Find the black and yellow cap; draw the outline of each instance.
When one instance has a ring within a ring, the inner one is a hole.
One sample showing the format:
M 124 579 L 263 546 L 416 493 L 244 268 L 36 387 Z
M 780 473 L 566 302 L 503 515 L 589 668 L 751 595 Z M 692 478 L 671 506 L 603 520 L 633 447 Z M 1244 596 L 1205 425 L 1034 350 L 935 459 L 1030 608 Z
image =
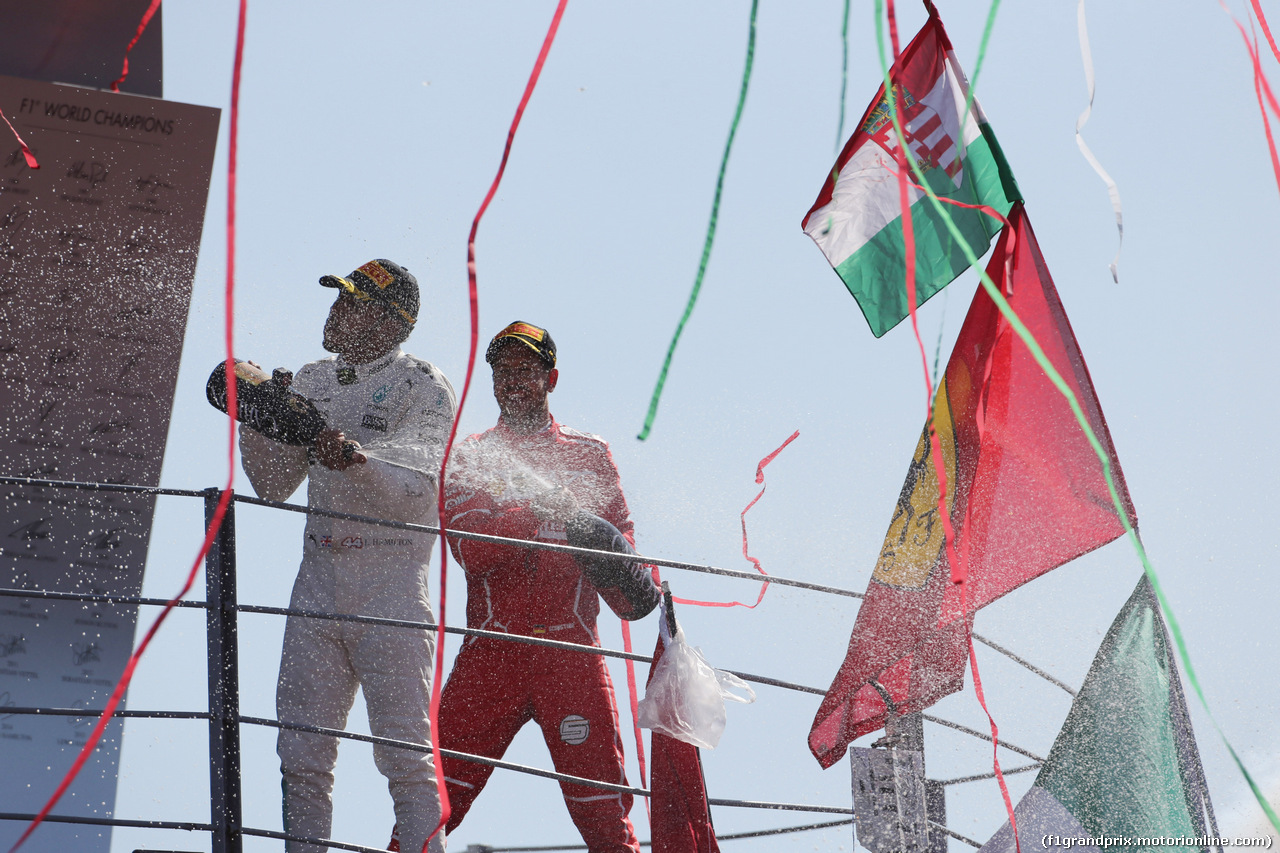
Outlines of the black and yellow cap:
M 370 301 L 381 303 L 389 308 L 411 326 L 415 324 L 420 304 L 419 288 L 415 277 L 404 267 L 385 259 L 375 259 L 359 267 L 347 277 L 327 275 L 320 278 L 319 283 L 326 287 L 336 288 L 355 297 L 360 302 Z
M 557 359 L 555 343 L 549 333 L 544 329 L 522 321 L 515 321 L 500 331 L 490 342 L 485 355 L 486 362 L 492 364 L 497 352 L 511 340 L 518 341 L 533 350 L 548 367 L 555 368 Z

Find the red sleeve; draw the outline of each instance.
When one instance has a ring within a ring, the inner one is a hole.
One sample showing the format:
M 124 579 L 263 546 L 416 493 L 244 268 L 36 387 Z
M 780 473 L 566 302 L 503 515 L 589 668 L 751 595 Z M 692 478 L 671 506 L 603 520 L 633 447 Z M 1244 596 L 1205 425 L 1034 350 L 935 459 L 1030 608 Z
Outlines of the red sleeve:
M 619 475 L 610 450 L 606 444 L 602 448 L 597 464 L 598 473 L 606 488 L 604 508 L 600 516 L 615 526 L 634 548 L 634 524 L 631 519 L 625 497 L 622 491 Z

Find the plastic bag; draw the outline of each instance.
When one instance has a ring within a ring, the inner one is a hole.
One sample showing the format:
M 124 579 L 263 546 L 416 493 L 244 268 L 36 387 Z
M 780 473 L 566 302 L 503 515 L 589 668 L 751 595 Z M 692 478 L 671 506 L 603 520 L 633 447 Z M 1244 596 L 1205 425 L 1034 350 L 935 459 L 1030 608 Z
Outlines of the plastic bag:
M 644 698 L 638 704 L 638 724 L 701 748 L 715 749 L 726 726 L 725 699 L 748 704 L 755 701 L 755 693 L 748 684 L 736 676 L 713 668 L 705 659 L 700 649 L 690 647 L 685 641 L 683 632 L 678 626 L 674 638 L 669 637 L 665 622 L 661 626 L 664 650 L 648 684 Z M 736 694 L 733 690 L 745 690 L 746 696 Z

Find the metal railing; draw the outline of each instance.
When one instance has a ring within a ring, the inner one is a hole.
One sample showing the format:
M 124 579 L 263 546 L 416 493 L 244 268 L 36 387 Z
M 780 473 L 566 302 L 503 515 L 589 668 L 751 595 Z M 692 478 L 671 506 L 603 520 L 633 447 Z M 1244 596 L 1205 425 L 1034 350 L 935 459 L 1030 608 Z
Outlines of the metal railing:
M 415 751 L 430 751 L 432 746 L 327 728 L 241 715 L 239 709 L 238 613 L 305 617 L 435 631 L 437 624 L 369 616 L 239 604 L 236 591 L 235 503 L 240 503 L 430 534 L 443 532 L 437 527 L 315 509 L 233 493 L 220 527 L 205 558 L 206 590 L 205 601 L 156 599 L 148 597 L 58 592 L 35 589 L 0 589 L 0 596 L 205 609 L 206 613 L 208 711 L 117 711 L 114 716 L 135 719 L 206 719 L 209 725 L 210 821 L 205 823 L 48 815 L 49 822 L 210 832 L 213 853 L 241 853 L 245 835 L 318 844 L 344 850 L 376 852 L 378 848 L 243 826 L 240 725 L 244 724 L 307 732 Z M 445 529 L 446 536 L 606 559 L 625 560 L 862 599 L 861 593 L 772 575 L 764 575 L 705 565 Z M 0 484 L 203 498 L 206 528 L 212 523 L 221 489 L 189 490 L 0 476 Z M 647 789 L 577 777 L 497 759 L 442 749 L 440 754 L 451 759 L 481 763 L 516 772 L 635 796 L 651 796 Z M 503 640 L 622 659 L 651 663 L 651 656 L 587 645 L 471 628 L 444 627 L 446 633 Z M 851 808 L 708 798 L 708 805 L 851 815 Z M 2 712 L 13 715 L 97 717 L 101 709 L 6 707 Z M 823 696 L 824 690 L 751 673 L 728 671 L 749 682 Z M 722 840 L 804 831 L 848 824 L 848 820 L 721 836 Z M 972 636 L 1073 695 L 1071 688 L 1011 652 L 976 634 Z M 1033 763 L 1006 771 L 1006 775 L 1038 769 L 1044 758 L 1001 739 L 1000 746 L 1032 759 Z M 990 736 L 926 713 L 922 718 L 990 742 Z M 989 773 L 942 780 L 941 785 L 958 784 L 992 777 Z M 0 820 L 31 821 L 36 815 L 0 812 Z M 937 828 L 976 848 L 980 844 L 937 824 Z M 582 849 L 567 847 L 481 848 L 485 849 L 528 850 Z

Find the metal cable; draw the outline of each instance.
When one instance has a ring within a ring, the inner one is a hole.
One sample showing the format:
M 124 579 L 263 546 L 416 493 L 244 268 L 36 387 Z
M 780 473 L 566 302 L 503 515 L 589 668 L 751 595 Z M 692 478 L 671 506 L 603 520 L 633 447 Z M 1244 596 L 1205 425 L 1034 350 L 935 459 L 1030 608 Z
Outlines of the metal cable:
M 955 838 L 979 850 L 983 846 L 981 843 L 969 838 L 933 821 L 928 821 L 929 825 L 940 830 L 950 837 Z
M 1011 651 L 999 645 L 987 638 L 975 632 L 971 632 L 972 637 L 1023 666 L 1032 672 L 1061 688 L 1074 698 L 1078 694 L 1075 690 L 1063 682 L 1028 662 Z
M 543 550 L 623 561 L 630 561 L 697 572 L 769 583 L 861 599 L 866 595 L 850 590 L 775 576 L 727 569 L 706 565 L 549 543 L 529 541 L 447 529 L 443 531 L 448 537 L 508 545 L 534 550 Z M 388 521 L 371 517 L 325 510 L 315 510 L 302 506 L 236 494 L 234 499 L 240 502 L 299 513 L 392 527 L 400 529 L 440 534 L 441 528 L 432 526 Z M 1064 690 L 1074 697 L 1077 693 L 1063 682 L 991 640 L 974 632 L 973 637 Z
M 864 598 L 863 594 L 839 588 L 770 575 L 721 568 L 709 565 L 647 557 L 643 555 L 604 551 L 552 543 L 508 538 L 445 528 L 443 532 L 451 539 L 468 540 L 508 545 L 533 550 L 540 550 L 667 567 L 804 589 L 855 598 Z M 437 526 L 392 521 L 367 516 L 312 508 L 237 494 L 233 498 L 238 502 L 304 514 L 362 523 L 391 528 L 439 535 L 443 531 Z
M 945 786 L 988 779 L 995 778 L 995 772 L 989 772 L 987 773 L 979 774 L 945 780 L 938 780 L 938 784 Z M 1006 770 L 1002 770 L 1002 774 L 1006 776 L 1030 771 L 1038 769 L 1043 765 L 1039 762 L 1034 763 Z
M 0 706 L 0 718 L 10 715 L 59 716 L 88 717 L 99 718 L 103 712 L 99 709 L 51 708 Z M 112 717 L 152 719 L 190 719 L 209 720 L 211 716 L 210 712 L 192 711 L 159 711 L 117 710 Z
M 523 635 L 458 627 L 446 627 L 444 632 L 457 635 L 480 637 L 596 654 L 607 657 L 652 663 L 652 656 Z M 240 612 L 259 614 L 293 616 L 434 631 L 438 627 L 433 623 L 288 608 L 252 605 L 237 605 Z M 132 604 L 154 606 L 166 606 L 170 600 L 164 599 L 0 588 L 0 596 L 39 598 L 55 600 L 78 600 L 117 604 Z M 751 682 L 822 696 L 828 691 L 777 679 L 731 670 L 722 670 Z M 1075 692 L 1062 682 L 988 639 L 974 633 L 975 638 L 1075 696 Z M 173 606 L 207 610 L 207 602 L 179 600 Z M 593 552 L 601 554 L 612 552 Z
M 715 836 L 718 842 L 787 834 L 852 825 L 852 819 L 832 821 L 799 826 L 721 835 Z M 475 848 L 487 853 L 557 853 L 557 851 L 565 851 L 588 850 L 587 844 L 572 845 L 499 847 L 484 845 L 474 845 Z M 640 847 L 651 847 L 652 841 L 639 841 Z
M 495 847 L 487 845 L 469 845 L 463 853 L 471 853 L 471 851 L 480 851 L 480 853 L 556 853 L 562 851 L 589 850 L 588 846 L 584 844 L 574 845 L 554 845 L 532 846 L 502 847 Z M 640 847 L 652 847 L 652 841 L 638 841 Z
M 652 664 L 652 656 L 604 648 L 599 646 L 552 640 L 539 637 L 469 628 L 445 627 L 446 633 L 507 641 L 635 661 Z M 293 615 L 335 621 L 347 621 L 386 626 L 435 631 L 437 626 L 433 623 L 346 614 L 332 614 L 327 612 L 248 605 L 240 605 L 236 608 L 241 612 L 272 615 Z M 773 678 L 732 670 L 721 670 L 750 682 L 824 696 L 826 691 Z
M 921 715 L 923 719 L 954 729 L 989 742 L 994 742 L 991 736 L 956 723 L 925 713 Z M 1030 758 L 1034 761 L 1043 763 L 1045 759 L 1029 751 L 1011 744 L 1002 738 L 999 742 L 999 746 Z
M 598 646 L 553 640 L 532 636 L 487 630 L 445 626 L 445 632 L 451 634 L 501 640 L 605 656 L 651 663 L 653 657 L 640 654 L 606 649 Z M 240 605 L 236 608 L 241 612 L 272 615 L 296 616 L 333 621 L 342 621 L 419 630 L 435 631 L 438 626 L 434 623 L 347 614 L 336 614 L 328 612 L 248 605 Z
M 243 827 L 239 830 L 242 835 L 297 842 L 353 851 L 360 853 L 386 853 L 386 848 L 375 848 L 357 844 L 326 839 L 295 835 L 276 831 Z
M 50 822 L 138 828 L 148 828 L 211 832 L 214 828 L 211 824 L 190 822 L 157 821 L 83 817 L 55 815 L 46 815 L 43 822 Z M 35 819 L 35 814 L 12 813 L 0 812 L 0 820 L 7 820 L 29 822 Z
M 848 815 L 854 814 L 852 808 L 820 806 L 814 806 L 802 804 L 779 803 L 726 799 L 718 799 L 707 798 L 707 804 L 713 806 L 733 807 L 822 813 Z
M 616 784 L 554 772 L 506 761 L 441 748 L 440 753 L 445 757 L 494 767 L 617 793 L 627 793 L 636 796 L 651 797 L 651 792 L 647 789 Z M 256 717 L 240 716 L 240 722 L 244 723 L 331 736 L 420 752 L 431 752 L 431 746 L 369 735 L 357 734 L 325 727 L 288 723 Z M 724 799 L 707 799 L 709 806 L 737 807 L 852 815 L 852 809 L 848 808 Z
M 437 626 L 431 623 L 286 608 L 240 604 L 237 609 L 241 612 L 270 615 L 299 616 L 310 618 L 430 630 L 434 631 Z M 652 663 L 651 656 L 520 635 L 457 627 L 446 627 L 444 632 L 464 636 L 476 636 L 578 651 L 592 651 L 603 656 Z M 165 606 L 171 602 L 167 599 L 0 588 L 0 596 L 63 600 L 76 600 L 114 604 Z M 1059 687 L 1074 697 L 1077 693 L 1066 684 L 989 639 L 974 632 L 973 637 Z M 827 691 L 767 677 L 730 670 L 723 670 L 748 681 L 818 695 L 825 695 Z M 175 607 L 208 609 L 207 602 L 180 600 L 173 603 Z
M 720 842 L 793 833 L 851 825 L 852 820 L 838 820 L 815 824 L 721 835 L 717 834 L 716 840 Z M 587 844 L 571 845 L 524 846 L 514 847 L 497 847 L 486 845 L 473 845 L 486 853 L 555 853 L 561 851 L 588 850 Z M 652 847 L 652 841 L 640 841 L 639 846 L 644 847 Z
M 0 598 L 5 596 L 57 600 L 74 600 L 112 604 L 125 604 L 159 606 L 166 606 L 171 603 L 170 599 L 145 598 L 139 597 L 82 593 L 69 593 L 41 590 L 31 590 L 8 588 L 0 588 Z M 204 601 L 184 600 L 172 601 L 174 607 L 208 609 L 208 605 Z
M 46 822 L 210 832 L 214 829 L 210 824 L 182 822 L 94 818 L 50 815 L 45 818 Z M 295 835 L 276 831 L 244 827 L 239 830 L 242 835 L 312 844 L 327 845 L 332 848 L 354 851 L 358 853 L 385 853 L 385 849 L 326 839 Z M 852 819 L 716 836 L 718 841 L 726 841 L 785 834 L 844 826 L 852 823 Z M 586 845 L 495 847 L 480 845 L 488 853 L 535 853 L 557 851 L 586 850 Z M 975 847 L 982 847 L 978 843 L 930 820 L 931 825 L 960 840 Z M 35 814 L 0 813 L 0 820 L 27 821 L 34 819 Z M 792 810 L 817 811 L 812 807 L 792 807 Z M 652 841 L 642 841 L 639 846 L 650 848 Z M 776 804 L 772 807 L 783 808 L 786 804 Z M 711 802 L 711 804 L 735 804 Z
M 463 853 L 471 853 L 471 851 L 480 851 L 480 853 L 555 853 L 559 851 L 589 850 L 588 846 L 583 844 L 575 845 L 555 845 L 533 846 L 503 847 L 495 847 L 487 845 L 469 845 Z M 652 847 L 652 841 L 638 841 L 640 847 Z
M 651 793 L 645 789 L 588 779 L 549 771 L 505 761 L 441 748 L 441 755 L 453 759 L 476 763 L 608 791 L 648 797 Z M 319 734 L 419 752 L 432 752 L 432 746 L 393 739 L 342 731 L 325 727 L 288 723 L 270 719 L 242 716 L 238 719 L 242 723 Z
M 442 749 L 440 753 L 449 757 L 562 781 L 567 781 L 614 792 L 645 796 L 651 795 L 646 790 L 576 777 L 495 759 Z M 240 716 L 239 721 L 243 723 L 319 734 L 422 752 L 430 752 L 430 746 L 329 728 L 284 722 L 263 718 Z M 808 811 L 837 814 L 852 814 L 851 809 L 833 809 L 825 807 L 778 804 L 767 804 L 736 800 L 708 800 L 708 804 L 732 807 L 753 807 Z M 990 742 L 990 736 L 950 721 L 924 714 L 923 718 Z M 1043 759 L 1027 750 L 1010 744 L 1002 739 L 999 745 L 1042 763 Z M 1027 768 L 1010 772 L 1023 772 Z M 975 775 L 974 779 L 985 777 Z
M 36 478 L 0 476 L 0 484 L 13 485 L 28 485 L 41 487 L 62 488 L 84 491 L 94 491 L 188 497 L 204 497 L 204 491 L 199 491 L 123 484 L 88 482 L 48 480 Z
M 838 820 L 826 822 L 799 826 L 722 835 L 717 835 L 717 841 L 725 841 L 794 833 L 850 825 L 853 820 Z

